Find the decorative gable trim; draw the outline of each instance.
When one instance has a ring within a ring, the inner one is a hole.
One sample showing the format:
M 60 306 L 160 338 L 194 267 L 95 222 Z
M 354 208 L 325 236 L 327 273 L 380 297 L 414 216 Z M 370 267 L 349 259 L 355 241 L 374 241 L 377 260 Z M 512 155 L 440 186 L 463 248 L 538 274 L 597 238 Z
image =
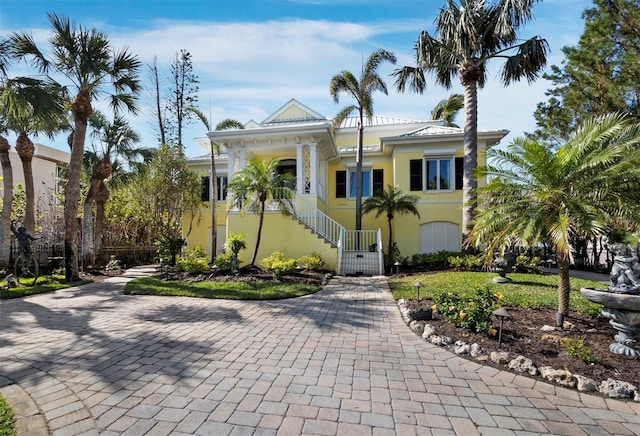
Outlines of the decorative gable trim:
M 263 121 L 262 126 L 278 124 L 286 124 L 317 121 L 326 121 L 326 117 L 322 115 L 293 98 L 286 103 Z

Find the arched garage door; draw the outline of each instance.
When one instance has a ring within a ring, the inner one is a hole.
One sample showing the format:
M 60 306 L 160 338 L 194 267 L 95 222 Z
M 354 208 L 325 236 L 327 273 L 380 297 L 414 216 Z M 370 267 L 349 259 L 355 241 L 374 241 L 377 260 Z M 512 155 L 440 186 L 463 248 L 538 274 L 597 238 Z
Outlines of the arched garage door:
M 458 224 L 450 222 L 431 222 L 420 225 L 420 253 L 436 253 L 442 251 L 451 251 L 456 252 L 460 251 L 460 232 Z

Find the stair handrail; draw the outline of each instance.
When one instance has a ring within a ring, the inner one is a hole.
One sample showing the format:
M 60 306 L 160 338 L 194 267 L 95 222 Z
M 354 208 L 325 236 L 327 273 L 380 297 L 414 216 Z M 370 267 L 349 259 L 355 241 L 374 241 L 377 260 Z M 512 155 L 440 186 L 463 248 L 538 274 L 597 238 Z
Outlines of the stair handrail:
M 293 213 L 296 218 L 312 229 L 313 232 L 321 236 L 326 240 L 335 246 L 339 246 L 339 240 L 344 229 L 342 225 L 321 211 L 313 204 L 303 197 L 299 196 L 292 190 L 288 188 L 283 188 L 286 192 L 286 198 L 293 198 Z

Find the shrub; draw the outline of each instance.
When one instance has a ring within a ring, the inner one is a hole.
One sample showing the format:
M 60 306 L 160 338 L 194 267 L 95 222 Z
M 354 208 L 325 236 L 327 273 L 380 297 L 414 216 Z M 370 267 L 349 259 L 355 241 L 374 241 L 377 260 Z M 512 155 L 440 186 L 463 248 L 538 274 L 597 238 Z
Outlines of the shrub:
M 461 253 L 457 253 L 445 251 L 443 251 L 436 253 L 425 253 L 415 254 L 411 256 L 410 260 L 410 264 L 415 267 L 419 267 L 427 269 L 442 269 L 446 268 L 448 264 L 447 259 L 451 256 L 459 255 Z
M 201 247 L 197 246 L 192 250 L 187 252 L 177 257 L 176 264 L 178 270 L 193 274 L 208 271 L 209 267 L 208 258 L 205 256 Z
M 313 252 L 308 256 L 303 256 L 298 259 L 298 264 L 303 267 L 307 269 L 315 271 L 319 271 L 323 269 L 325 262 L 323 258 L 317 253 Z
M 461 270 L 470 271 L 476 270 L 481 266 L 481 261 L 478 257 L 471 255 L 466 255 L 462 256 L 451 256 L 447 258 L 447 261 L 450 266 L 456 270 L 463 271 Z
M 516 263 L 515 267 L 517 272 L 520 272 L 537 274 L 541 273 L 543 269 L 540 258 L 536 256 L 531 257 L 524 255 L 519 255 L 516 259 Z
M 563 338 L 561 341 L 561 345 L 567 349 L 567 354 L 569 357 L 578 358 L 587 364 L 596 363 L 596 359 L 593 358 L 589 349 L 584 343 L 583 339 L 575 339 Z
M 462 299 L 457 295 L 449 292 L 438 295 L 433 298 L 434 306 L 434 310 L 443 315 L 443 317 L 456 326 L 464 328 L 477 333 L 487 333 L 491 330 L 493 311 L 498 308 L 498 304 L 502 297 L 501 293 L 494 293 L 488 288 L 484 288 L 476 291 L 475 295 L 466 299 Z
M 233 254 L 231 253 L 221 253 L 216 257 L 214 261 L 214 265 L 218 267 L 219 270 L 224 271 L 230 271 L 232 268 L 232 258 Z
M 273 271 L 277 277 L 293 272 L 297 269 L 298 265 L 298 260 L 291 258 L 285 258 L 283 253 L 279 251 L 274 251 L 271 255 L 267 257 L 262 259 L 261 264 L 265 268 Z

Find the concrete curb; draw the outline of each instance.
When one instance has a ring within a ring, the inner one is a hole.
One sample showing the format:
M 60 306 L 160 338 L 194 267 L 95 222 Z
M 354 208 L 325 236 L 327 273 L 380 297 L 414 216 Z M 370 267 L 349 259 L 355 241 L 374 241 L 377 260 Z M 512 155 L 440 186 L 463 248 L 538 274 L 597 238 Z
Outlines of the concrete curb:
M 49 430 L 43 415 L 35 402 L 27 392 L 23 388 L 16 384 L 12 384 L 7 386 L 0 388 L 0 394 L 12 408 L 14 413 L 17 432 L 19 436 L 46 436 L 50 434 Z

